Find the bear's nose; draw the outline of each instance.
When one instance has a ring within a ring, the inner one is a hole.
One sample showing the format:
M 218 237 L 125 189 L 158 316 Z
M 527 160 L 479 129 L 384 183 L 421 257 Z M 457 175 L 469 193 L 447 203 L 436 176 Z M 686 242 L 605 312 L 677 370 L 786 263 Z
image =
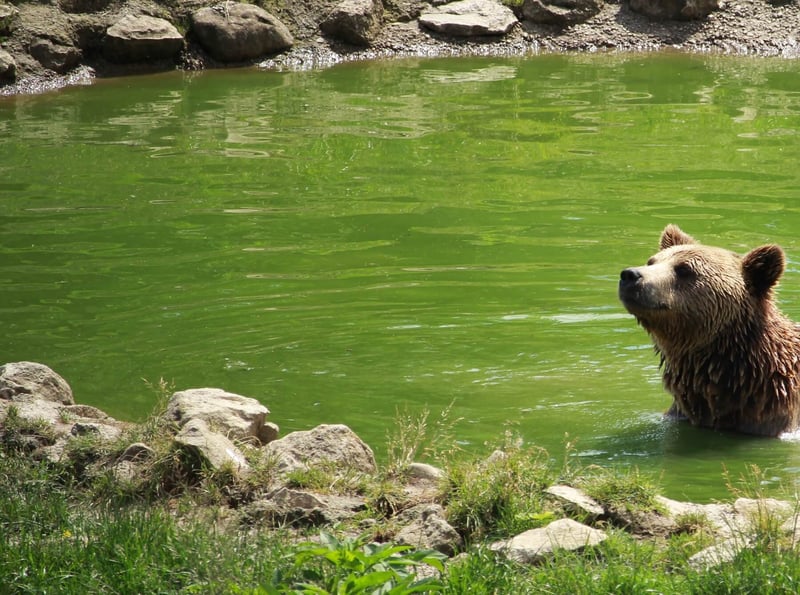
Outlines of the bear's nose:
M 629 285 L 635 284 L 638 280 L 642 278 L 642 274 L 638 269 L 634 268 L 629 268 L 623 270 L 620 275 L 620 284 Z

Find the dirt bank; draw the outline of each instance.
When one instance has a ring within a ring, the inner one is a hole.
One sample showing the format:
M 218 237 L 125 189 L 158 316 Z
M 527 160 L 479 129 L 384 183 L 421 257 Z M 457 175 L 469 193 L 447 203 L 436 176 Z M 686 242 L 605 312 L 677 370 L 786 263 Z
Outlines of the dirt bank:
M 650 51 L 669 49 L 690 52 L 716 52 L 743 55 L 778 56 L 793 58 L 800 56 L 797 34 L 800 29 L 800 4 L 793 2 L 784 4 L 770 3 L 765 0 L 734 0 L 721 3 L 720 8 L 704 20 L 655 22 L 631 11 L 627 4 L 607 3 L 598 14 L 584 23 L 564 28 L 521 21 L 507 36 L 464 39 L 443 36 L 424 30 L 412 16 L 422 4 L 419 0 L 397 0 L 392 4 L 385 2 L 386 25 L 368 50 L 344 46 L 319 35 L 318 22 L 334 3 L 330 0 L 287 0 L 278 7 L 265 6 L 288 25 L 295 37 L 295 46 L 289 51 L 260 62 L 261 67 L 277 69 L 299 69 L 325 67 L 343 61 L 410 56 L 427 57 L 471 55 L 517 56 L 543 52 Z M 30 93 L 91 81 L 94 76 L 111 76 L 133 72 L 171 68 L 198 69 L 218 66 L 189 42 L 178 64 L 115 67 L 93 57 L 84 58 L 78 68 L 64 75 L 44 69 L 27 51 L 32 38 L 62 39 L 80 18 L 82 31 L 101 30 L 110 10 L 120 11 L 120 6 L 113 5 L 100 12 L 81 14 L 63 12 L 62 4 L 18 4 L 22 25 L 2 42 L 2 47 L 17 59 L 17 81 L 0 88 L 0 94 Z M 150 4 L 136 0 L 138 9 L 171 18 L 176 23 L 185 23 L 188 13 L 205 3 L 189 0 L 172 5 Z
M 326 66 L 340 61 L 403 56 L 454 56 L 465 55 L 514 56 L 545 52 L 656 51 L 665 49 L 697 53 L 713 52 L 742 55 L 777 56 L 795 58 L 800 56 L 800 46 L 797 36 L 800 31 L 800 3 L 775 5 L 762 0 L 734 0 L 720 4 L 721 8 L 702 21 L 673 21 L 655 22 L 630 10 L 626 4 L 607 3 L 599 14 L 584 23 L 566 28 L 522 22 L 509 35 L 498 39 L 488 38 L 465 40 L 442 37 L 420 28 L 416 21 L 389 23 L 369 50 L 349 52 L 331 45 L 321 38 L 311 39 L 291 51 L 263 62 L 265 67 L 294 69 Z

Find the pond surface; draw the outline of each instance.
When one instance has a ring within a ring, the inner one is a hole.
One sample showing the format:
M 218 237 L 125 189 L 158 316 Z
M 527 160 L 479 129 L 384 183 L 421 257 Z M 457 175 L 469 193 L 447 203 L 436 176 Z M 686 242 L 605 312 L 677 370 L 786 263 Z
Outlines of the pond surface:
M 751 464 L 758 464 L 771 484 L 792 484 L 800 466 L 800 444 L 787 440 L 752 439 L 666 423 L 659 415 L 669 404 L 648 337 L 616 300 L 619 270 L 643 263 L 654 252 L 661 229 L 672 221 L 703 241 L 741 251 L 769 241 L 783 244 L 790 262 L 779 297 L 786 313 L 800 320 L 800 138 L 800 63 L 782 59 L 629 55 L 545 55 L 522 59 L 446 59 L 347 64 L 324 71 L 281 73 L 247 70 L 121 78 L 47 95 L 0 98 L 0 323 L 4 330 L 0 361 L 34 360 L 48 364 L 70 381 L 78 402 L 98 406 L 119 419 L 142 420 L 155 405 L 155 393 L 145 385 L 163 377 L 179 388 L 213 386 L 260 399 L 284 433 L 324 423 L 347 423 L 382 456 L 398 411 L 438 413 L 452 403 L 462 446 L 483 453 L 509 429 L 561 459 L 568 439 L 577 464 L 629 464 L 659 475 L 668 495 L 699 500 L 727 497 L 723 469 L 736 478 Z

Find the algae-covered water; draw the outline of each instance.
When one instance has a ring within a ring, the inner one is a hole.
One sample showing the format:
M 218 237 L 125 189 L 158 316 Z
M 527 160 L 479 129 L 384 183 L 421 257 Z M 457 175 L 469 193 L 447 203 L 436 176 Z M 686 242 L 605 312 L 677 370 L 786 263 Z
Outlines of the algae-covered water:
M 4 330 L 0 361 L 34 360 L 48 364 L 70 381 L 78 402 L 94 405 L 121 419 L 142 420 L 154 406 L 155 394 L 145 385 L 164 377 L 178 389 L 210 385 L 260 399 L 284 433 L 322 423 L 347 423 L 382 456 L 398 410 L 439 412 L 451 404 L 463 448 L 482 451 L 508 429 L 562 457 L 567 440 L 576 443 L 572 455 L 580 463 L 633 465 L 659 475 L 668 495 L 703 500 L 726 496 L 724 468 L 736 478 L 750 464 L 760 465 L 771 485 L 792 484 L 800 462 L 800 443 L 720 434 L 667 423 L 659 415 L 669 404 L 648 338 L 616 300 L 619 270 L 646 261 L 666 223 L 674 222 L 703 241 L 741 251 L 773 241 L 786 248 L 790 264 L 779 295 L 785 312 L 800 320 L 799 168 L 800 66 L 796 61 L 708 56 L 614 54 L 364 62 L 319 71 L 283 73 L 242 70 L 120 78 L 46 95 L 0 98 L 0 324 Z

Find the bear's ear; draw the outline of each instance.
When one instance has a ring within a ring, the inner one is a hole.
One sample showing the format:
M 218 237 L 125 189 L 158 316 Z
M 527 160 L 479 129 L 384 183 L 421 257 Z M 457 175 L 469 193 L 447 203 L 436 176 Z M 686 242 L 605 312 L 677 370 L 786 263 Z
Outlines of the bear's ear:
M 664 250 L 673 246 L 691 244 L 695 244 L 697 243 L 695 239 L 682 231 L 679 227 L 673 224 L 669 224 L 663 231 L 660 240 L 660 250 Z
M 764 297 L 778 281 L 784 271 L 785 263 L 784 251 L 778 245 L 766 245 L 754 249 L 745 255 L 742 260 L 742 272 L 748 290 L 754 297 Z

